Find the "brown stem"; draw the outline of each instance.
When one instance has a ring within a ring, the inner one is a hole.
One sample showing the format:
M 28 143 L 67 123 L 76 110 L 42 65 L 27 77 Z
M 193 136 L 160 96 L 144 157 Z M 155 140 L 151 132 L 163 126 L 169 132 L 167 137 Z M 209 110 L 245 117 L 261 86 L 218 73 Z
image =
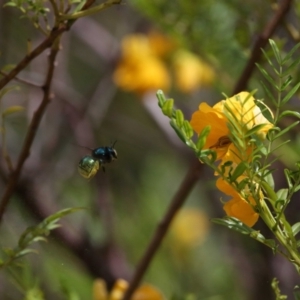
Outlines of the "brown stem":
M 64 24 L 65 25 L 61 25 L 57 28 L 54 28 L 51 32 L 49 36 L 38 46 L 31 52 L 22 59 L 14 69 L 13 69 L 6 75 L 0 80 L 0 90 L 9 82 L 21 71 L 35 58 L 41 54 L 44 50 L 52 46 L 54 42 L 64 31 L 69 30 L 69 26 Z
M 16 187 L 21 171 L 26 160 L 30 153 L 30 149 L 34 139 L 40 122 L 47 106 L 51 99 L 50 91 L 55 67 L 55 59 L 57 54 L 59 50 L 59 37 L 56 41 L 52 40 L 53 44 L 49 57 L 49 62 L 47 74 L 43 87 L 44 95 L 42 101 L 40 105 L 34 114 L 30 125 L 20 154 L 18 160 L 16 167 L 9 177 L 5 192 L 4 193 L 0 203 L 0 223 L 10 198 L 14 191 Z
M 133 278 L 128 289 L 125 294 L 123 300 L 129 300 L 134 291 L 139 284 L 144 274 L 147 269 L 167 232 L 174 217 L 177 212 L 183 204 L 187 198 L 187 197 L 198 180 L 200 176 L 200 172 L 204 166 L 196 159 L 192 164 L 179 188 L 177 192 L 171 201 L 170 205 L 167 211 L 162 220 L 158 225 L 156 231 L 153 236 L 144 254 L 137 267 Z
M 255 68 L 255 64 L 260 60 L 262 53 L 261 49 L 265 47 L 269 39 L 273 34 L 280 23 L 288 11 L 291 5 L 292 0 L 284 0 L 274 16 L 271 20 L 266 26 L 262 33 L 258 37 L 256 41 L 252 50 L 251 55 L 245 68 L 239 79 L 236 84 L 234 89 L 233 94 L 236 94 L 246 89 L 248 81 L 252 74 Z

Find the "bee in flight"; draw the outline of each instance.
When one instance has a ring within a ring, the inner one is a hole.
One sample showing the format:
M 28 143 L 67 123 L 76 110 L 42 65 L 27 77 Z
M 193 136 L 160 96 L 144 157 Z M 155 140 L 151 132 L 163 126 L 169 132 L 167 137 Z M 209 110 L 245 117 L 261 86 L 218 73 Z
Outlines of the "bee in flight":
M 85 178 L 90 179 L 94 177 L 100 168 L 100 166 L 105 173 L 105 169 L 104 165 L 110 163 L 115 160 L 117 159 L 117 152 L 114 148 L 114 146 L 116 142 L 114 142 L 111 146 L 97 147 L 99 148 L 91 149 L 85 146 L 84 148 L 91 150 L 91 155 L 84 156 L 79 162 L 78 166 L 78 170 L 79 174 Z

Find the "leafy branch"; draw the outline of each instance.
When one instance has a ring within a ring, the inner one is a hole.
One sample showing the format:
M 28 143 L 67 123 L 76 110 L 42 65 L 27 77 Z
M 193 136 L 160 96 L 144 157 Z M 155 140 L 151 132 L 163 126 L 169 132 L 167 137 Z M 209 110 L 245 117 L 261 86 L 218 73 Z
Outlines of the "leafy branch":
M 25 230 L 20 237 L 17 245 L 14 249 L 8 248 L 4 249 L 5 258 L 0 260 L 0 269 L 11 265 L 16 260 L 30 253 L 37 253 L 34 249 L 28 247 L 32 244 L 41 241 L 46 241 L 46 237 L 51 233 L 49 232 L 61 226 L 57 222 L 63 217 L 65 216 L 83 209 L 83 208 L 78 207 L 76 208 L 67 208 L 57 212 L 46 218 L 42 222 L 36 226 L 30 227 Z

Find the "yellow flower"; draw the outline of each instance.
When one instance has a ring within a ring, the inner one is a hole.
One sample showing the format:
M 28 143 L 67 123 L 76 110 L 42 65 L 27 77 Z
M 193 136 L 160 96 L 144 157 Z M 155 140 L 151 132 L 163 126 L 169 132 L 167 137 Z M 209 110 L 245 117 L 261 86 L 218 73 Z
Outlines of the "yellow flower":
M 239 164 L 240 159 L 235 155 L 239 153 L 238 149 L 233 145 L 229 137 L 230 133 L 227 124 L 233 120 L 228 120 L 227 115 L 233 115 L 232 118 L 245 132 L 251 129 L 255 126 L 265 124 L 255 133 L 262 138 L 265 138 L 268 130 L 274 126 L 263 116 L 259 107 L 255 104 L 254 99 L 248 92 L 242 92 L 232 97 L 221 101 L 211 107 L 205 102 L 200 104 L 199 108 L 200 109 L 193 114 L 190 122 L 195 132 L 199 134 L 208 124 L 212 127 L 203 149 L 212 149 L 216 151 L 217 155 L 217 160 L 221 159 L 224 161 L 230 160 Z M 250 157 L 252 149 L 245 149 L 246 154 Z
M 170 53 L 175 47 L 175 42 L 167 37 L 155 31 L 153 31 L 148 34 L 148 36 L 149 46 L 151 50 L 152 54 L 153 54 L 160 57 L 165 56 L 165 55 Z
M 206 214 L 200 210 L 195 208 L 185 208 L 178 212 L 178 213 L 173 221 L 171 228 L 171 235 L 172 241 L 176 249 L 178 247 L 190 248 L 198 244 L 203 242 L 207 234 L 209 225 L 208 218 Z
M 246 191 L 248 194 L 247 200 L 241 196 L 241 194 L 236 191 L 229 183 L 221 178 L 219 178 L 216 183 L 217 188 L 225 194 L 232 197 L 229 201 L 225 203 L 223 207 L 227 215 L 238 219 L 248 226 L 251 227 L 256 223 L 260 215 L 254 211 L 253 207 L 256 203 L 254 199 L 249 193 L 249 191 Z M 259 192 L 260 198 L 263 198 L 263 193 Z M 238 179 L 241 180 L 246 177 L 242 177 Z
M 166 67 L 162 61 L 156 56 L 156 53 L 163 50 L 159 50 L 154 47 L 154 41 L 150 42 L 146 35 L 138 34 L 125 37 L 122 42 L 122 57 L 114 73 L 113 78 L 116 85 L 127 91 L 138 92 L 136 93 L 142 94 L 148 91 L 160 89 L 168 90 L 170 83 L 169 75 Z
M 108 293 L 105 281 L 101 279 L 95 279 L 93 286 L 93 300 L 122 300 L 126 291 L 128 287 L 128 282 L 122 279 L 118 279 L 115 283 L 110 293 Z M 148 284 L 143 284 L 135 291 L 130 300 L 164 300 L 164 297 L 160 291 L 153 286 Z
M 176 84 L 179 89 L 184 92 L 191 92 L 202 86 L 209 86 L 214 80 L 215 75 L 213 69 L 207 64 L 202 61 L 199 57 L 192 53 L 185 50 L 178 50 L 174 56 L 174 62 L 173 60 L 174 65 L 175 75 Z
M 163 63 L 158 59 L 153 56 L 144 56 L 138 57 L 124 57 L 122 61 L 119 64 L 114 74 L 114 80 L 115 84 L 127 91 L 138 92 L 136 93 L 142 94 L 148 91 L 160 89 L 167 90 L 169 89 L 170 81 L 168 72 Z

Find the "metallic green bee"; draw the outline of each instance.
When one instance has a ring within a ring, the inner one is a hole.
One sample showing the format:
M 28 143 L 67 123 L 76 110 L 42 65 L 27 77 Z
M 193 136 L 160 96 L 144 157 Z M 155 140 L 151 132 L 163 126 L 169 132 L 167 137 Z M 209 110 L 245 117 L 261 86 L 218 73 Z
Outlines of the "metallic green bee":
M 117 151 L 113 148 L 116 142 L 114 142 L 110 147 L 106 146 L 104 147 L 100 147 L 93 149 L 92 149 L 85 147 L 86 148 L 92 151 L 91 156 L 84 156 L 80 161 L 78 165 L 78 170 L 79 174 L 85 178 L 90 179 L 94 177 L 100 168 L 101 166 L 102 168 L 105 173 L 105 169 L 104 165 L 113 161 L 117 159 Z

